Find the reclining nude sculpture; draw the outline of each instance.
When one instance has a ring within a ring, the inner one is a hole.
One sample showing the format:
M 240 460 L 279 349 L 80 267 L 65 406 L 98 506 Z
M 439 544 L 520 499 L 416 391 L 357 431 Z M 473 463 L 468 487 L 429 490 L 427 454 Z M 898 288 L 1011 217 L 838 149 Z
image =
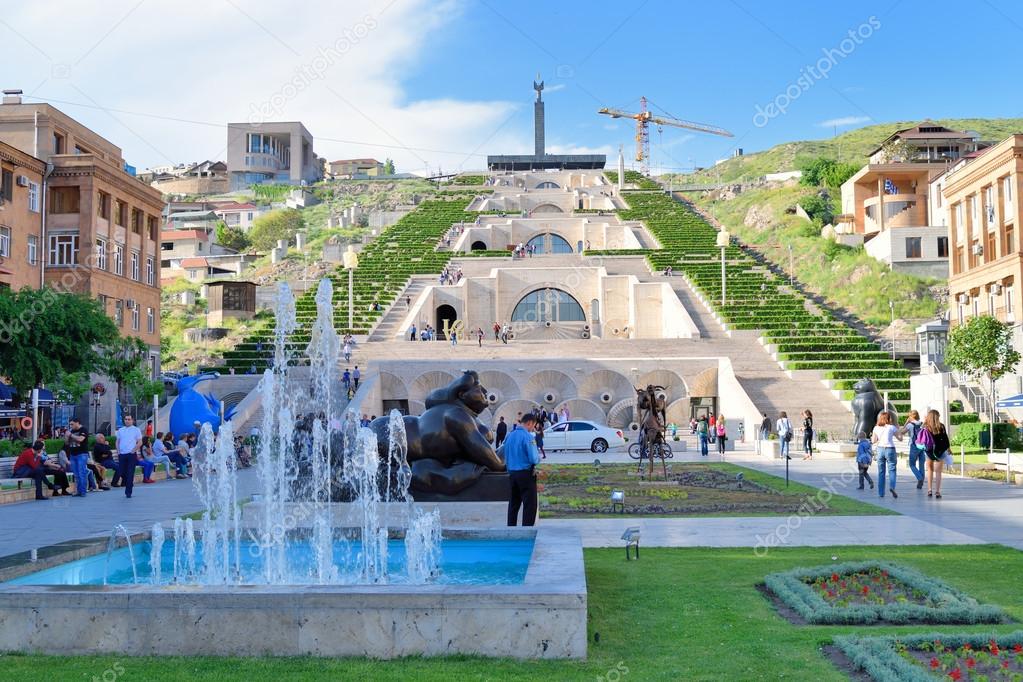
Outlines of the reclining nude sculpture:
M 407 439 L 407 457 L 412 473 L 411 489 L 417 491 L 453 495 L 473 485 L 486 472 L 505 472 L 505 463 L 493 447 L 493 433 L 476 418 L 488 405 L 486 389 L 481 385 L 477 371 L 468 370 L 445 387 L 432 390 L 425 402 L 426 410 L 419 416 L 407 416 L 403 417 Z M 379 417 L 369 425 L 377 436 L 381 457 L 386 456 L 388 449 L 388 417 Z

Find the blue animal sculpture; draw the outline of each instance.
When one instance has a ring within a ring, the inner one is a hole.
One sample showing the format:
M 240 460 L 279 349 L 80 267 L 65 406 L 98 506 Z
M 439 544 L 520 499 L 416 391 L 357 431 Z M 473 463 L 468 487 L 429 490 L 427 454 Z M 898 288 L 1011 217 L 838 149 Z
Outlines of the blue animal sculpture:
M 212 395 L 200 393 L 195 387 L 201 382 L 211 380 L 219 377 L 219 373 L 207 373 L 191 376 L 185 376 L 177 381 L 178 396 L 171 407 L 170 418 L 170 429 L 175 435 L 195 431 L 194 425 L 197 421 L 202 424 L 210 423 L 215 433 L 219 431 L 221 421 L 220 416 L 221 402 Z M 225 421 L 229 421 L 234 413 L 234 407 L 225 411 Z

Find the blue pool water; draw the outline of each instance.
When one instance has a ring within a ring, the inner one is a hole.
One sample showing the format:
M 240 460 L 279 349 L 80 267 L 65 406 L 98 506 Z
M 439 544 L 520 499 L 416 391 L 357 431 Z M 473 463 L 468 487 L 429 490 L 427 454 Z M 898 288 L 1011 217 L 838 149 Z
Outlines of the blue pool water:
M 434 582 L 438 584 L 518 584 L 523 582 L 533 549 L 533 538 L 525 539 L 444 539 L 441 544 L 440 574 Z M 5 585 L 102 585 L 108 555 L 104 552 L 97 555 L 40 571 L 7 581 Z M 313 575 L 314 559 L 311 545 L 297 540 L 289 546 L 289 563 L 295 584 L 310 584 L 316 581 L 302 577 Z M 252 542 L 242 541 L 240 549 L 240 564 L 244 584 L 259 584 L 259 572 L 262 566 L 259 546 Z M 111 552 L 107 584 L 132 584 L 133 576 L 128 547 Z M 388 564 L 391 584 L 401 584 L 405 579 L 405 548 L 403 540 L 390 540 L 388 547 Z M 133 546 L 139 584 L 151 584 L 150 554 L 151 546 L 148 541 Z M 338 541 L 334 546 L 334 561 L 343 574 L 359 552 L 359 541 Z M 168 538 L 161 551 L 161 584 L 169 584 L 173 573 L 174 541 Z M 202 542 L 197 544 L 197 554 L 201 555 Z

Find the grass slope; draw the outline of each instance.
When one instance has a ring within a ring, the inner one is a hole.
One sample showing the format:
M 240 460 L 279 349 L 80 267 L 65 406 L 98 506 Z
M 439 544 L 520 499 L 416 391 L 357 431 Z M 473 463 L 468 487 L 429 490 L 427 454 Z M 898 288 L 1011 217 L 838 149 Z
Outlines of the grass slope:
M 753 178 L 772 172 L 795 170 L 800 158 L 821 156 L 857 163 L 865 162 L 868 155 L 881 144 L 883 140 L 896 131 L 917 125 L 921 121 L 903 121 L 867 126 L 848 131 L 830 139 L 799 141 L 780 144 L 767 150 L 730 159 L 716 166 L 695 173 L 676 176 L 678 182 L 728 182 L 744 178 Z M 983 140 L 996 142 L 1014 133 L 1023 132 L 1023 118 L 985 119 L 964 118 L 960 119 L 942 119 L 935 122 L 955 130 L 973 130 L 979 132 Z
M 589 649 L 587 661 L 520 661 L 459 656 L 435 659 L 412 658 L 390 661 L 355 659 L 273 658 L 224 659 L 207 657 L 135 658 L 120 656 L 0 656 L 4 678 L 22 681 L 106 679 L 103 671 L 122 669 L 124 678 L 154 681 L 231 681 L 352 679 L 430 682 L 501 680 L 591 681 L 595 679 L 698 681 L 788 679 L 836 682 L 847 679 L 819 651 L 837 635 L 934 632 L 937 626 L 793 626 L 781 618 L 756 588 L 767 573 L 830 562 L 833 555 L 841 561 L 884 559 L 908 564 L 985 602 L 1000 604 L 1016 619 L 1023 618 L 1023 593 L 1018 590 L 1018 569 L 1023 555 L 1014 549 L 990 546 L 858 547 L 797 548 L 772 550 L 766 557 L 756 558 L 750 549 L 645 549 L 639 561 L 626 562 L 621 549 L 592 549 L 585 552 L 589 602 Z M 969 632 L 1017 630 L 1017 625 L 952 626 L 948 631 Z

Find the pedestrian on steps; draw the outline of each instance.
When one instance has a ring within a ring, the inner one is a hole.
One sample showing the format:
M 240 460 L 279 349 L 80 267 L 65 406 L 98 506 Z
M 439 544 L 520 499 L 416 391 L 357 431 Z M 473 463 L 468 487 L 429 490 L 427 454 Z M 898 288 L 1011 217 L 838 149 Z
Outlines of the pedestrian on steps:
M 814 433 L 813 428 L 813 416 L 810 410 L 807 409 L 802 412 L 803 420 L 803 443 L 804 455 L 803 460 L 811 460 L 813 455 L 812 450 L 812 441 Z

